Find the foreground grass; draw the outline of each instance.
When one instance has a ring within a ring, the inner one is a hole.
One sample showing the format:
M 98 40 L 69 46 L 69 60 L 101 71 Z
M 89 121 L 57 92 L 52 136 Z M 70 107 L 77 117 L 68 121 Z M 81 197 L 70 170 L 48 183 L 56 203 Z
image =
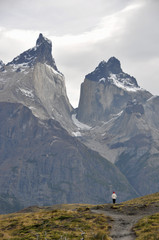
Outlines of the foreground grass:
M 135 225 L 133 229 L 135 231 L 136 235 L 136 240 L 159 240 L 159 213 L 158 213 L 144 217 L 136 224 Z M 130 208 L 139 211 L 137 210 L 144 209 L 148 209 L 146 208 L 153 206 L 151 205 L 158 206 L 159 206 L 159 192 L 157 193 L 156 193 L 133 199 L 122 203 L 120 207 L 118 208 L 123 209 L 125 208 L 128 209 Z
M 108 236 L 109 228 L 108 219 L 104 215 L 100 215 L 92 214 L 88 208 L 84 208 L 80 208 L 75 210 L 60 210 L 60 209 L 48 211 L 40 210 L 36 212 L 23 213 L 19 213 L 6 215 L 0 215 L 0 239 L 6 240 L 10 239 L 14 240 L 25 239 L 23 240 L 45 239 L 65 239 L 65 237 L 68 239 L 81 239 L 81 233 L 85 231 L 85 239 L 100 239 L 107 240 L 111 239 Z
M 54 240 L 59 239 L 81 239 L 81 233 L 84 232 L 85 234 L 85 240 L 110 240 L 109 233 L 110 226 L 109 223 L 111 220 L 103 215 L 93 214 L 90 209 L 112 210 L 115 212 L 131 215 L 139 214 L 146 211 L 149 216 L 143 217 L 133 228 L 136 234 L 138 240 L 159 240 L 159 213 L 152 214 L 151 210 L 157 211 L 159 204 L 159 193 L 153 194 L 138 198 L 127 201 L 120 204 L 88 205 L 76 204 L 56 205 L 48 207 L 32 207 L 22 210 L 21 213 L 17 213 L 5 215 L 0 215 L 0 239 L 5 240 L 10 240 L 8 239 L 17 240 L 28 240 L 45 239 L 49 240 L 54 239 Z
M 136 234 L 137 235 L 136 240 L 159 240 L 159 213 L 158 213 L 151 216 L 145 217 L 143 218 L 135 225 L 134 230 Z
M 122 213 L 126 215 L 141 215 L 147 212 L 147 216 L 143 217 L 133 228 L 134 231 L 136 235 L 136 239 L 139 240 L 159 240 L 159 212 L 157 212 L 157 209 L 159 209 L 159 192 L 157 193 L 156 193 L 137 198 L 117 204 L 113 205 L 108 204 L 102 205 L 98 205 L 93 208 L 98 209 L 106 210 L 113 209 L 114 212 Z M 156 212 L 156 214 L 153 213 Z

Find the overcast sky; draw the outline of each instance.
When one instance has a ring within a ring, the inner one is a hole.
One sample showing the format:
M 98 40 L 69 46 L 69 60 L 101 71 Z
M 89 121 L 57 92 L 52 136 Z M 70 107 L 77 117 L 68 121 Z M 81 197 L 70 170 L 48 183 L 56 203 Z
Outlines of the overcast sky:
M 65 76 L 66 85 L 68 96 L 72 105 L 76 108 L 79 100 L 80 86 L 84 79 L 85 75 L 94 70 L 101 60 L 108 60 L 112 55 L 119 59 L 123 70 L 136 78 L 139 85 L 155 95 L 159 95 L 159 4 L 159 0 L 57 0 L 0 0 L 0 58 L 5 64 L 27 49 L 34 47 L 39 34 L 41 33 L 52 41 L 53 47 L 52 53 L 58 68 Z

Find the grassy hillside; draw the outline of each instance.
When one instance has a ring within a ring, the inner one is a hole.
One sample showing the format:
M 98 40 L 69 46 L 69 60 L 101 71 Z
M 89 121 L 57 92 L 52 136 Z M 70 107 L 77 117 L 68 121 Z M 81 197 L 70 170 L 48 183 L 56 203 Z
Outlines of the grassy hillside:
M 136 240 L 159 240 L 159 192 L 154 194 L 148 195 L 130 200 L 122 203 L 113 205 L 111 204 L 98 205 L 93 208 L 95 209 L 99 209 L 107 211 L 111 211 L 113 214 L 116 213 L 123 214 L 129 216 L 133 216 L 135 219 L 135 216 L 141 216 L 141 219 L 137 222 L 133 228 L 134 231 L 136 235 Z
M 8 215 L 0 215 L 0 239 L 6 240 L 10 239 L 14 240 L 25 239 L 23 240 L 45 239 L 66 239 L 81 239 L 81 235 L 84 231 L 86 239 L 102 239 L 109 240 L 110 238 L 108 237 L 109 227 L 108 221 L 109 219 L 102 215 L 97 215 L 90 212 L 89 208 L 85 207 L 79 207 L 74 210 L 72 204 L 70 209 L 59 209 L 53 210 L 46 208 L 32 208 L 27 211 L 32 211 L 30 212 L 10 214 Z
M 159 240 L 159 212 L 155 214 L 151 215 L 150 211 L 149 210 L 149 215 L 145 217 L 144 217 L 135 225 L 133 229 L 135 231 L 137 238 L 136 236 L 136 240 Z M 156 210 L 159 205 L 159 192 L 154 194 L 153 194 L 138 198 L 125 202 L 124 205 L 131 206 L 133 206 L 139 209 L 142 208 L 152 208 L 153 205 Z
M 135 232 L 137 237 L 136 240 L 159 240 L 159 213 L 156 214 L 142 218 L 135 226 L 134 228 L 133 228 Z
M 138 198 L 118 204 L 112 205 L 113 204 L 96 205 L 72 204 L 60 205 L 56 205 L 48 207 L 30 207 L 17 213 L 5 215 L 0 215 L 0 239 L 5 240 L 11 239 L 16 240 L 22 239 L 27 240 L 46 239 L 48 240 L 55 239 L 81 239 L 84 231 L 85 240 L 93 240 L 97 239 L 102 240 L 110 240 L 109 234 L 111 228 L 110 223 L 113 224 L 112 218 L 99 214 L 95 214 L 91 212 L 91 209 L 100 209 L 108 211 L 110 210 L 114 213 L 120 213 L 130 216 L 141 215 L 141 219 L 133 228 L 136 234 L 136 240 L 159 240 L 159 193 L 153 194 Z

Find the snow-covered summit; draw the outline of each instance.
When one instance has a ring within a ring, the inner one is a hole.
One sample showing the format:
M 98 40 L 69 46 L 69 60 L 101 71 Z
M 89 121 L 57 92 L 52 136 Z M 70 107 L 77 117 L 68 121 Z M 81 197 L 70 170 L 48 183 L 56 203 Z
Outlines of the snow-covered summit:
M 98 66 L 96 67 L 94 71 L 87 75 L 86 75 L 85 79 L 86 79 L 97 82 L 107 84 L 111 84 L 115 85 L 119 88 L 121 88 L 128 91 L 136 91 L 140 89 L 141 89 L 138 85 L 136 79 L 128 74 L 123 72 L 120 62 L 117 58 L 113 57 L 112 57 L 107 61 L 109 62 L 104 61 L 104 60 L 100 62 Z
M 126 91 L 137 91 L 142 89 L 138 86 L 138 85 L 136 81 L 136 79 L 125 73 L 114 74 L 110 73 L 108 79 L 109 82 L 113 84 L 119 88 L 121 88 Z
M 33 67 L 36 63 L 40 62 L 41 63 L 45 63 L 50 66 L 53 67 L 57 72 L 58 70 L 56 66 L 55 61 L 52 56 L 52 42 L 40 33 L 38 38 L 36 42 L 36 46 L 22 53 L 6 65 L 8 66 L 12 66 L 15 71 L 22 71 L 27 68 Z

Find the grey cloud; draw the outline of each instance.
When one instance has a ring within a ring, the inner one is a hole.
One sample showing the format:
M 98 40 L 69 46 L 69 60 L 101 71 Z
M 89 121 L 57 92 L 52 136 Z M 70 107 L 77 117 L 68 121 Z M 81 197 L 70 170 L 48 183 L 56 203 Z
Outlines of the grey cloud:
M 4 32 L 17 28 L 18 29 L 33 31 L 33 36 L 31 39 L 31 34 L 23 37 L 27 39 L 22 39 L 22 36 L 19 32 L 19 39 L 9 38 L 6 34 L 0 35 L 0 58 L 10 60 L 18 54 L 34 45 L 39 32 L 47 33 L 47 37 L 53 41 L 53 55 L 60 71 L 62 71 L 66 78 L 67 91 L 70 99 L 74 106 L 77 106 L 79 97 L 80 85 L 84 79 L 85 75 L 94 70 L 100 61 L 107 60 L 112 56 L 116 56 L 121 61 L 123 70 L 136 77 L 139 84 L 156 95 L 158 90 L 159 62 L 159 50 L 158 46 L 159 38 L 159 30 L 158 26 L 159 18 L 159 4 L 158 0 L 114 0 L 110 1 L 104 0 L 76 0 L 57 0 L 36 0 L 32 1 L 16 0 L 14 1 L 8 0 L 1 2 L 0 15 L 0 23 L 2 27 L 6 27 Z M 110 34 L 110 36 L 105 36 L 110 27 L 107 21 L 107 16 L 116 17 L 115 28 Z M 121 10 L 128 5 L 142 4 L 142 7 L 137 8 L 127 13 Z M 66 35 L 70 35 L 70 44 L 64 41 L 68 40 Z M 95 31 L 103 27 L 101 32 Z M 98 34 L 102 34 L 101 38 L 98 38 Z M 10 49 L 11 43 L 14 47 Z M 81 38 L 81 33 L 84 36 Z
M 67 34 L 71 33 L 76 34 L 83 31 L 88 31 L 99 21 L 101 17 L 107 14 L 111 13 L 112 5 L 117 8 L 118 5 L 116 4 L 117 0 L 112 0 L 111 6 L 109 1 L 101 0 L 75 0 L 57 0 L 59 1 L 53 0 L 33 0 L 35 1 L 30 0 L 26 1 L 22 0 L 15 0 L 14 2 L 10 0 L 6 0 L 1 3 L 0 13 L 1 25 L 5 25 L 9 28 L 14 28 L 16 27 L 24 29 L 30 29 L 30 27 L 33 29 L 40 29 L 45 31 L 46 29 L 56 34 Z

